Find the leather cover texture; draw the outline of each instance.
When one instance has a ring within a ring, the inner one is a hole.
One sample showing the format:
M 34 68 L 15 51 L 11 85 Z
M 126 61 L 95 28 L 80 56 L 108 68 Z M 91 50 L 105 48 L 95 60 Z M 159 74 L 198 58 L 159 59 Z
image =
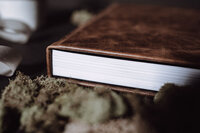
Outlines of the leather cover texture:
M 114 4 L 109 7 L 101 13 L 88 23 L 80 27 L 69 35 L 65 37 L 59 41 L 54 43 L 47 48 L 47 55 L 48 73 L 51 77 L 51 50 L 54 49 L 87 53 L 99 55 L 116 57 L 156 63 L 181 66 L 187 67 L 200 68 L 200 16 L 199 18 L 200 10 L 169 7 L 162 6 L 144 5 L 122 4 Z

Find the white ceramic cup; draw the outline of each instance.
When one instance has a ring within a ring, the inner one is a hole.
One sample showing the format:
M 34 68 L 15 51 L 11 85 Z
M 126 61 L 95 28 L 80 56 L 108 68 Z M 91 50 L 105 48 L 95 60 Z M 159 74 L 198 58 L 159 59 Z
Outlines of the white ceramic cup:
M 17 67 L 20 63 L 22 59 L 22 56 L 12 48 L 10 47 L 0 45 L 0 75 L 9 77 L 13 75 Z
M 3 19 L 15 20 L 20 21 L 28 25 L 31 30 L 31 31 L 35 31 L 40 25 L 42 20 L 41 17 L 42 16 L 44 12 L 43 9 L 45 9 L 44 6 L 45 0 L 0 0 L 0 18 Z

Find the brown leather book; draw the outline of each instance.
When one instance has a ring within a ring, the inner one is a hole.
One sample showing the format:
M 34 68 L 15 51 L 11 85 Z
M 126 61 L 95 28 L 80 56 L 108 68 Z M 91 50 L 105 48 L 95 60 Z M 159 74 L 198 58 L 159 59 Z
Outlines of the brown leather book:
M 138 93 L 148 95 L 152 95 L 165 83 L 174 83 L 178 85 L 184 85 L 188 84 L 192 81 L 199 81 L 200 69 L 200 23 L 199 10 L 179 8 L 159 6 L 145 5 L 119 4 L 114 4 L 98 15 L 90 22 L 80 27 L 69 35 L 47 47 L 47 68 L 49 76 L 56 76 L 69 78 L 70 81 L 75 82 L 82 85 L 93 86 L 100 84 L 117 90 Z

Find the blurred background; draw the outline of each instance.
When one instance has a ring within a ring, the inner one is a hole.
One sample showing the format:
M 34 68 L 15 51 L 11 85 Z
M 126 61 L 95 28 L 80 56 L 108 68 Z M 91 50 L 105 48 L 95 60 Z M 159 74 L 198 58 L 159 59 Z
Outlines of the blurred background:
M 58 0 L 0 0 L 0 30 L 12 33 L 8 35 L 4 33 L 0 34 L 0 45 L 7 46 L 13 48 L 23 57 L 16 70 L 33 77 L 31 78 L 42 75 L 42 74 L 46 75 L 46 56 L 45 50 L 47 46 L 63 37 L 68 34 L 78 26 L 72 23 L 71 18 L 74 11 L 81 10 L 86 10 L 95 15 L 109 5 L 115 2 L 129 2 L 137 4 L 144 4 L 159 5 L 179 7 L 186 8 L 200 9 L 200 0 L 161 0 L 109 0 Z M 14 76 L 8 77 L 0 76 L 0 89 L 2 89 L 8 84 L 9 80 L 15 77 L 15 73 Z M 21 8 L 15 8 L 17 2 L 21 1 L 26 1 L 29 3 L 24 6 L 18 6 Z M 16 12 L 20 11 L 18 15 L 12 15 L 12 12 Z M 14 36 L 15 41 L 10 39 Z M 9 27 L 9 30 L 4 27 Z M 4 4 L 8 2 L 10 4 Z M 19 27 L 15 27 L 16 24 Z M 17 19 L 17 21 L 14 20 Z M 18 39 L 18 41 L 15 40 Z

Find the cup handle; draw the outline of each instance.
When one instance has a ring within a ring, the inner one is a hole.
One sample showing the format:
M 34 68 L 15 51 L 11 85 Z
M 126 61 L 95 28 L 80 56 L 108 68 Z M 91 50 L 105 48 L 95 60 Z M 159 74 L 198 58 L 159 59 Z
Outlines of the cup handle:
M 26 44 L 29 39 L 32 32 L 31 31 L 28 25 L 24 23 L 17 20 L 5 19 L 1 19 L 0 22 L 0 38 L 1 38 L 8 41 L 15 43 L 22 44 Z

